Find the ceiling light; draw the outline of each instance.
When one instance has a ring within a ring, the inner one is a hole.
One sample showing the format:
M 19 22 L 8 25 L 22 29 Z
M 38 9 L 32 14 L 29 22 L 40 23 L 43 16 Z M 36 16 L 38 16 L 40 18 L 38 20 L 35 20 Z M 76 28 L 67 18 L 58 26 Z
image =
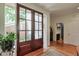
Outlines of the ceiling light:
M 79 7 L 76 8 L 79 9 Z

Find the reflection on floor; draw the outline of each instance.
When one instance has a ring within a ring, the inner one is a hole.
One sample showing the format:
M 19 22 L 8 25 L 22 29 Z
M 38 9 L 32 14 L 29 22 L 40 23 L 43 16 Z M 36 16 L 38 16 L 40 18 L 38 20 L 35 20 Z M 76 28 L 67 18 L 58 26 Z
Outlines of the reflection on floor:
M 50 47 L 53 47 L 58 51 L 65 54 L 65 55 L 72 56 L 76 56 L 77 55 L 76 46 L 69 44 L 65 44 L 61 45 L 56 43 L 57 42 L 51 42 Z
M 46 52 L 40 55 L 43 56 L 64 56 L 66 55 L 62 53 L 58 51 L 57 51 L 52 47 L 50 47 L 47 52 Z

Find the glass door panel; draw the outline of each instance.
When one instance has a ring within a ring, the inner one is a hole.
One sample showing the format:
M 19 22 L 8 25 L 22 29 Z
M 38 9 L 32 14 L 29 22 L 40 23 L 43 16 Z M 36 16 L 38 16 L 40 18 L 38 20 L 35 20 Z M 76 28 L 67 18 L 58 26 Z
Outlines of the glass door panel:
M 42 16 L 43 15 L 39 14 L 39 22 L 42 22 Z
M 20 18 L 25 19 L 25 9 L 21 7 L 20 7 L 19 11 L 20 9 L 19 14 L 20 12 Z
M 19 36 L 20 34 L 19 38 L 20 36 L 20 42 L 24 42 L 25 40 L 25 31 L 19 31 Z
M 20 20 L 19 25 L 20 23 L 20 29 L 18 30 L 25 30 L 25 20 L 21 19 Z
M 26 18 L 27 20 L 31 20 L 32 12 L 30 10 L 26 10 Z
M 31 30 L 31 21 L 26 21 L 26 30 Z
M 35 13 L 35 21 L 38 21 L 38 13 Z
M 31 40 L 31 31 L 26 31 L 27 36 L 26 34 L 26 40 L 29 41 Z
M 42 23 L 39 23 L 39 30 L 42 30 Z
M 35 12 L 35 16 L 34 14 L 35 18 L 35 22 L 34 20 L 35 28 L 34 26 L 35 36 L 34 34 L 35 38 L 36 39 L 40 39 L 41 38 L 42 40 L 42 36 L 43 32 L 42 34 L 43 30 L 42 25 L 43 27 L 42 20 L 42 14 Z
M 35 39 L 36 39 L 40 38 L 38 36 L 38 31 L 35 31 Z
M 38 22 L 35 22 L 35 30 L 39 30 L 38 26 Z
M 42 31 L 39 31 L 39 38 L 42 38 Z

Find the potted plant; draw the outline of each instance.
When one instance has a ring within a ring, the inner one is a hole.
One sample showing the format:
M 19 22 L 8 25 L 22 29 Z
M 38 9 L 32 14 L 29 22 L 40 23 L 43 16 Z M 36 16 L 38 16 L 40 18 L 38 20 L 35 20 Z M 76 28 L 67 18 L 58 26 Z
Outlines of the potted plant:
M 15 39 L 16 39 L 16 37 L 15 33 L 11 32 L 12 33 L 8 33 L 5 35 L 0 35 L 0 42 L 1 48 L 3 52 L 7 51 L 11 51 L 13 47 Z
M 5 38 L 7 42 L 6 42 L 7 44 L 6 49 L 7 47 L 7 51 L 11 51 L 12 47 L 13 49 L 14 42 L 16 38 L 16 37 L 15 33 L 14 33 L 10 32 L 12 33 L 7 33 L 6 38 Z

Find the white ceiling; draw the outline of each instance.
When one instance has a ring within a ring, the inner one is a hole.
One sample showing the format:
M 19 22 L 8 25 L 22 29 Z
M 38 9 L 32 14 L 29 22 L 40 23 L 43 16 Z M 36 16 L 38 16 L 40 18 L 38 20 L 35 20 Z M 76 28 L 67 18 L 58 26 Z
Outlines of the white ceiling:
M 57 15 L 62 15 L 71 13 L 78 12 L 79 12 L 79 9 L 76 8 L 79 7 L 79 3 L 38 3 L 35 5 L 38 5 L 44 8 L 52 13 L 52 14 Z
M 59 16 L 68 14 L 73 13 L 79 13 L 79 9 L 76 8 L 79 7 L 79 3 L 32 3 L 35 5 L 43 8 L 47 10 L 52 14 L 55 16 Z M 12 4 L 9 5 L 16 5 L 14 4 L 10 3 Z M 7 3 L 7 5 L 8 5 L 8 4 Z

